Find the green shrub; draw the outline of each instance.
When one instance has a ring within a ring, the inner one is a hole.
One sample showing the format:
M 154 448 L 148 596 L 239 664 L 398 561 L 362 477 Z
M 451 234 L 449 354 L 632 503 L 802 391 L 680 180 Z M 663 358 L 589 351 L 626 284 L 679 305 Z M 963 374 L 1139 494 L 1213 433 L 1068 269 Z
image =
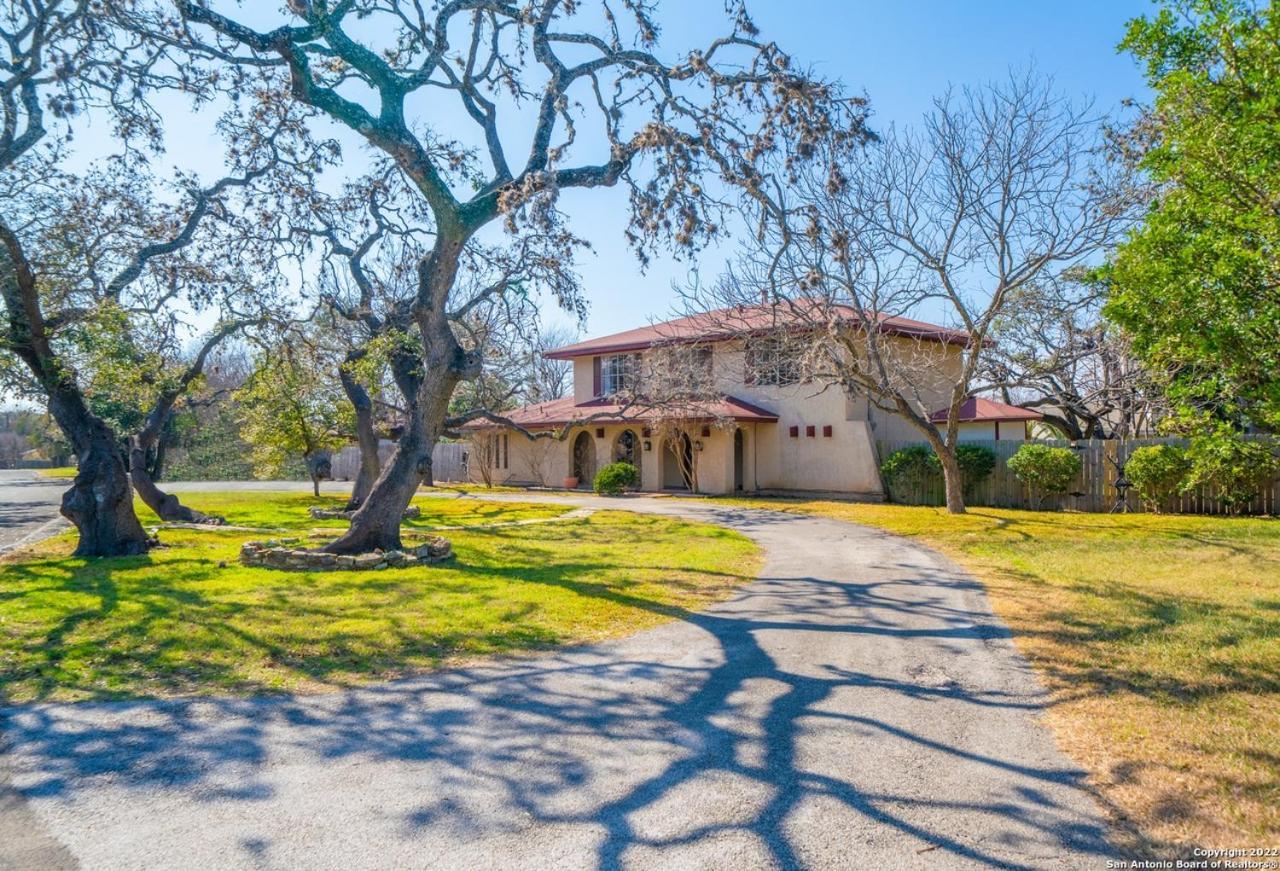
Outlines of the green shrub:
M 1071 449 L 1031 443 L 1021 445 L 1018 450 L 1007 462 L 1008 467 L 1022 483 L 1026 485 L 1036 500 L 1036 508 L 1041 507 L 1046 496 L 1065 494 L 1072 481 L 1082 468 L 1082 461 Z
M 939 484 L 942 480 L 942 465 L 932 447 L 924 445 L 911 445 L 893 452 L 881 466 L 882 478 L 892 500 L 901 501 L 911 490 Z M 956 452 L 966 499 L 973 487 L 987 478 L 994 470 L 996 455 L 992 450 L 976 445 L 962 444 L 957 446 Z
M 1214 488 L 1216 499 L 1234 512 L 1242 510 L 1244 505 L 1256 496 L 1263 482 L 1280 467 L 1280 460 L 1275 453 L 1275 446 L 1267 442 L 1246 440 L 1233 432 L 1220 432 L 1193 438 L 1188 451 L 1191 469 L 1181 489 L 1185 493 L 1205 484 Z
M 994 451 L 979 445 L 965 444 L 959 444 L 956 449 L 957 458 L 966 500 L 969 499 L 974 488 L 992 474 L 995 466 L 996 458 Z
M 933 450 L 925 445 L 909 445 L 890 454 L 881 466 L 882 479 L 888 491 L 889 498 L 895 501 L 902 501 L 911 490 L 928 486 L 940 472 L 940 464 Z
M 942 462 L 938 461 L 938 455 L 926 444 L 911 444 L 891 453 L 881 466 L 881 475 L 891 500 L 900 501 L 913 489 L 918 489 L 942 481 Z M 959 444 L 956 448 L 956 460 L 960 465 L 960 482 L 965 490 L 965 498 L 996 469 L 996 452 L 975 444 Z
M 1124 474 L 1136 491 L 1146 509 L 1157 513 L 1162 509 L 1162 504 L 1176 495 L 1186 479 L 1192 465 L 1185 449 L 1172 445 L 1142 446 L 1134 450 L 1126 462 Z
M 639 486 L 639 473 L 635 466 L 626 462 L 616 462 L 606 466 L 599 470 L 594 479 L 593 486 L 596 493 L 602 495 L 619 495 L 625 490 Z

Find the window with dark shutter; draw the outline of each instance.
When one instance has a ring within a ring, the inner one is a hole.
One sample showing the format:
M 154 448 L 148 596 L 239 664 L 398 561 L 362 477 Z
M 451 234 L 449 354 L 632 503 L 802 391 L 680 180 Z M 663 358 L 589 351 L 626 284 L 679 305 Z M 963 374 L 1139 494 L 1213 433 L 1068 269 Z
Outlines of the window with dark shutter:
M 620 354 L 607 356 L 599 359 L 601 363 L 601 386 L 599 395 L 606 396 L 615 396 L 627 393 L 636 389 L 636 378 L 639 367 L 639 355 L 626 355 Z

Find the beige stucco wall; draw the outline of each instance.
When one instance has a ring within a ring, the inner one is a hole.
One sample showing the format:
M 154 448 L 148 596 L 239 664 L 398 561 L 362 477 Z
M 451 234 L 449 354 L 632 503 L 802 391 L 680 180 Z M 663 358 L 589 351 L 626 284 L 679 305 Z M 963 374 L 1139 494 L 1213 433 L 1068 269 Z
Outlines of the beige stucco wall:
M 970 422 L 960 424 L 958 436 L 960 441 L 986 441 L 997 440 L 996 422 Z M 1023 421 L 1004 422 L 999 425 L 998 440 L 1003 441 L 1022 441 L 1026 439 L 1026 433 L 1027 427 Z
M 593 358 L 589 356 L 573 358 L 574 404 L 581 404 L 592 400 L 594 391 Z
M 870 494 L 882 493 L 875 441 L 918 439 L 920 434 L 904 417 L 872 408 L 864 397 L 850 397 L 839 387 L 808 383 L 783 387 L 746 384 L 746 359 L 741 342 L 717 344 L 712 364 L 716 383 L 720 390 L 771 410 L 780 417 L 777 426 L 761 425 L 756 451 L 760 489 L 826 490 Z M 921 359 L 916 343 L 896 339 L 900 354 L 913 356 L 923 366 L 913 377 L 913 386 L 927 407 L 941 407 L 948 399 L 948 379 L 960 363 L 957 349 L 937 346 L 938 352 Z M 790 436 L 792 426 L 798 427 L 798 437 Z M 831 426 L 831 437 L 823 435 L 826 426 Z M 811 425 L 815 435 L 807 435 Z
M 500 468 L 491 469 L 491 481 L 496 484 L 560 486 L 571 471 L 574 444 L 580 433 L 586 432 L 590 441 L 596 471 L 614 460 L 618 437 L 629 428 L 641 442 L 640 463 L 641 489 L 655 491 L 663 489 L 665 467 L 676 460 L 666 451 L 656 433 L 644 438 L 642 425 L 605 424 L 571 429 L 563 441 L 544 439 L 533 441 L 518 433 L 508 433 L 508 455 L 498 459 Z M 704 437 L 699 429 L 691 434 L 694 442 L 703 445 L 696 455 L 700 491 L 707 493 L 731 493 L 734 488 L 734 427 L 709 427 L 710 434 Z M 757 425 L 743 426 L 743 489 L 749 491 L 765 487 L 757 481 L 754 449 L 757 437 Z M 484 455 L 473 448 L 469 465 L 470 481 L 480 483 L 484 480 L 479 459 Z M 476 434 L 473 438 L 488 438 L 491 431 Z M 590 486 L 591 481 L 583 480 L 580 486 Z M 604 437 L 597 436 L 597 430 L 603 430 Z
M 864 397 L 849 397 L 838 387 L 804 384 L 781 387 L 747 384 L 742 342 L 726 342 L 714 346 L 713 375 L 718 390 L 767 409 L 778 416 L 778 423 L 744 424 L 743 479 L 744 490 L 770 489 L 836 491 L 869 494 L 882 493 L 875 442 L 919 439 L 919 433 L 902 417 L 871 407 Z M 571 469 L 573 443 L 580 429 L 574 429 L 563 442 L 531 442 L 519 433 L 511 433 L 505 468 L 494 471 L 494 482 L 560 485 Z M 892 341 L 889 347 L 914 364 L 911 388 L 930 411 L 947 403 L 950 379 L 961 361 L 958 348 L 936 345 L 930 349 L 905 339 Z M 697 436 L 704 446 L 698 457 L 700 490 L 710 493 L 732 492 L 734 481 L 733 433 L 735 424 L 711 428 L 710 436 Z M 652 436 L 641 460 L 642 489 L 661 490 L 666 459 L 659 440 Z M 612 460 L 615 438 L 628 426 L 610 424 L 588 426 L 597 469 Z M 591 356 L 573 359 L 575 404 L 593 400 L 594 374 Z M 991 438 L 975 427 L 970 434 L 962 428 L 961 438 Z M 481 480 L 473 458 L 471 479 Z M 629 425 L 643 440 L 641 424 Z M 792 426 L 798 428 L 797 438 L 790 435 Z M 596 436 L 597 429 L 604 429 L 603 439 Z M 824 436 L 824 427 L 830 427 L 831 436 Z

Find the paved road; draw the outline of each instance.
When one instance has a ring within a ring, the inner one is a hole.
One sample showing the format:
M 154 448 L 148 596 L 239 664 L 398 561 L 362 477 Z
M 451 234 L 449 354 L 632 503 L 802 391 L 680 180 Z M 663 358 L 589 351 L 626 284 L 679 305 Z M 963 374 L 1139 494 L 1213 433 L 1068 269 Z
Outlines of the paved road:
M 27 831 L 92 868 L 249 867 L 274 868 L 603 868 L 1102 867 L 1104 827 L 1099 811 L 1039 720 L 1042 693 L 972 579 L 938 556 L 901 539 L 842 522 L 640 497 L 625 503 L 629 509 L 696 516 L 744 531 L 768 550 L 763 575 L 727 603 L 620 641 L 321 696 L 24 707 L 7 711 L 11 779 L 26 801 Z
M 37 540 L 64 525 L 58 513 L 62 495 L 68 488 L 70 482 L 38 478 L 34 472 L 22 470 L 0 470 L 0 553 L 32 540 Z

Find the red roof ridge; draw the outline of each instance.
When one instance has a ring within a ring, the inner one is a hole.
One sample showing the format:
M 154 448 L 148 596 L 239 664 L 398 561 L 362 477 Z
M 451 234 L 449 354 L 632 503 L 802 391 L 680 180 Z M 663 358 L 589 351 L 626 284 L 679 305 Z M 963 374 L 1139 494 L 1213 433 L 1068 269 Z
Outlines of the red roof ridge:
M 573 397 L 566 397 L 548 403 L 527 405 L 505 412 L 501 416 L 520 426 L 533 428 L 567 425 L 597 415 L 591 423 L 642 423 L 660 416 L 649 409 L 624 406 L 607 398 L 594 398 L 581 403 L 575 402 Z M 725 393 L 719 400 L 693 404 L 693 419 L 712 420 L 720 417 L 739 421 L 776 422 L 779 417 L 770 410 Z M 464 423 L 463 429 L 477 429 L 499 426 L 485 417 Z M 706 411 L 705 415 L 697 415 L 698 405 Z M 585 414 L 571 414 L 575 409 L 581 409 Z
M 1026 421 L 1043 419 L 1043 413 L 983 397 L 969 397 L 960 405 L 958 422 L 974 422 L 1007 420 L 1012 421 L 1019 420 Z M 934 412 L 929 416 L 932 422 L 946 422 L 949 410 L 945 408 Z
M 774 304 L 744 305 L 726 307 L 679 317 L 574 343 L 546 352 L 545 356 L 552 359 L 570 359 L 580 356 L 642 350 L 664 342 L 688 342 L 700 339 L 723 340 L 741 334 L 758 333 L 797 323 L 798 317 L 790 307 Z M 928 338 L 952 344 L 965 344 L 970 340 L 967 332 L 901 316 L 873 314 L 885 332 Z M 853 310 L 846 304 L 832 304 L 831 309 Z M 726 323 L 722 316 L 741 319 L 740 324 Z

